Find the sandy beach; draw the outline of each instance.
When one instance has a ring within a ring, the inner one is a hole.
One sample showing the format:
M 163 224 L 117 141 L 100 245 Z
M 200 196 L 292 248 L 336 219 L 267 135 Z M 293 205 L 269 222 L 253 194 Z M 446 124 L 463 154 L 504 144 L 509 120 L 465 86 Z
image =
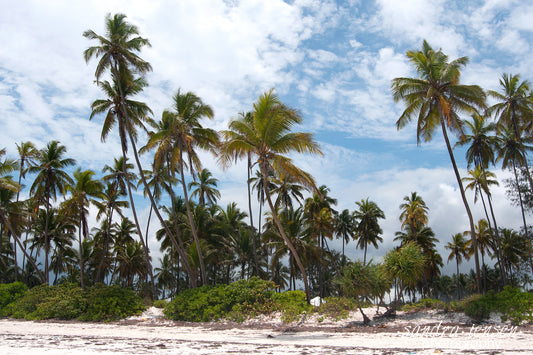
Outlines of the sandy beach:
M 346 319 L 338 320 L 321 319 L 314 315 L 293 324 L 285 324 L 275 317 L 262 317 L 241 323 L 223 322 L 201 323 L 174 322 L 162 318 L 159 310 L 151 308 L 142 315 L 111 323 L 88 323 L 64 321 L 28 321 L 8 319 L 0 319 L 0 354 L 117 354 L 243 354 L 247 353 L 264 354 L 453 354 L 461 352 L 476 354 L 528 354 L 533 352 L 533 326 L 516 327 L 496 320 L 481 324 L 472 324 L 463 316 L 455 314 L 443 314 L 436 312 L 423 312 L 411 314 L 400 314 L 395 320 L 384 323 L 375 322 L 369 327 L 360 326 L 360 314 L 355 312 Z

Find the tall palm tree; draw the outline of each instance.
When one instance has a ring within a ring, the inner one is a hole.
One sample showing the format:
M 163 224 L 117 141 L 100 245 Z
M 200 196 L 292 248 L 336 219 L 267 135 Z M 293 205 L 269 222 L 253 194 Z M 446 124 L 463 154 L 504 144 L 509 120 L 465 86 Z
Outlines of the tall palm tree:
M 462 264 L 463 258 L 470 259 L 469 248 L 470 242 L 477 239 L 474 237 L 467 241 L 464 237 L 464 233 L 458 233 L 452 236 L 452 241 L 447 243 L 445 248 L 451 251 L 448 257 L 448 262 L 455 258 L 456 262 L 457 272 L 457 296 L 460 300 L 460 282 L 459 264 Z
M 35 165 L 37 158 L 38 160 L 39 153 L 38 149 L 34 146 L 32 142 L 28 141 L 26 142 L 21 142 L 20 145 L 16 144 L 19 157 L 19 173 L 18 184 L 21 185 L 21 180 L 24 178 L 27 171 L 26 167 Z M 18 191 L 16 200 L 19 201 L 19 195 L 20 191 Z
M 404 202 L 400 205 L 401 213 L 399 218 L 402 223 L 402 229 L 409 225 L 414 229 L 427 225 L 428 221 L 428 211 L 429 209 L 426 204 L 422 197 L 415 192 L 411 192 L 411 196 L 405 196 L 403 199 Z
M 462 146 L 469 144 L 466 154 L 469 169 L 472 164 L 479 170 L 476 174 L 489 182 L 488 169 L 489 165 L 495 165 L 496 152 L 500 143 L 500 139 L 494 135 L 496 128 L 496 123 L 488 123 L 488 117 L 473 113 L 471 121 L 467 120 L 465 122 L 467 130 L 456 144 Z M 498 244 L 498 250 L 497 255 L 499 261 L 501 256 L 499 248 L 500 241 L 497 223 L 495 216 L 488 184 L 484 190 L 486 194 L 494 227 L 492 229 L 489 217 L 487 215 L 487 221 L 489 222 L 490 232 L 494 234 L 494 238 Z M 481 193 L 483 205 L 486 211 L 485 202 Z M 474 204 L 478 196 L 476 191 Z
M 516 186 L 519 186 L 517 166 L 524 166 L 527 159 L 526 151 L 533 151 L 532 145 L 526 144 L 531 140 L 524 138 L 515 136 L 513 131 L 509 128 L 501 127 L 501 142 L 498 148 L 498 154 L 497 161 L 501 161 L 502 169 L 512 169 L 513 173 L 514 173 Z M 528 230 L 525 215 L 522 195 L 520 190 L 518 188 L 519 199 L 524 227 L 527 236 Z
M 421 51 L 408 51 L 407 56 L 419 74 L 418 78 L 408 78 L 402 77 L 393 79 L 392 84 L 393 99 L 397 102 L 401 100 L 405 102 L 406 108 L 396 123 L 398 129 L 404 128 L 414 117 L 417 121 L 417 142 L 424 141 L 430 141 L 436 128 L 440 125 L 469 221 L 471 232 L 475 233 L 474 221 L 465 193 L 449 139 L 447 131 L 463 133 L 463 122 L 459 116 L 459 112 L 472 112 L 485 107 L 486 95 L 479 86 L 460 84 L 461 69 L 468 63 L 468 57 L 461 57 L 451 61 L 441 50 L 435 51 L 424 39 Z M 477 252 L 477 245 L 474 239 L 475 261 L 477 283 L 479 290 L 481 285 L 479 263 Z
M 203 102 L 198 96 L 191 92 L 182 93 L 179 89 L 173 99 L 173 111 L 165 110 L 162 120 L 166 120 L 165 129 L 152 133 L 146 146 L 147 150 L 156 147 L 155 162 L 161 162 L 170 157 L 171 171 L 179 170 L 187 212 L 192 234 L 195 242 L 199 261 L 202 282 L 206 283 L 206 272 L 197 231 L 194 225 L 185 177 L 185 170 L 188 168 L 194 180 L 197 172 L 203 170 L 197 152 L 198 148 L 214 152 L 215 148 L 219 141 L 218 134 L 215 130 L 203 127 L 200 120 L 213 117 L 213 111 L 211 107 Z
M 50 141 L 45 148 L 40 151 L 36 166 L 30 167 L 30 171 L 38 173 L 31 187 L 30 192 L 38 197 L 39 200 L 44 204 L 46 211 L 46 216 L 49 216 L 49 212 L 51 207 L 51 200 L 56 200 L 57 192 L 65 195 L 67 186 L 72 183 L 72 178 L 63 170 L 75 164 L 74 160 L 70 158 L 63 158 L 67 151 L 66 147 L 62 145 L 57 141 Z M 49 243 L 45 241 L 45 272 L 46 282 L 49 283 Z M 43 237 L 48 239 L 48 229 L 46 225 L 45 226 Z
M 217 200 L 221 197 L 220 193 L 217 189 L 217 185 L 218 179 L 214 178 L 209 170 L 204 168 L 199 172 L 198 177 L 198 181 L 193 180 L 188 184 L 188 188 L 192 190 L 190 198 L 198 197 L 198 202 L 202 205 L 206 205 L 206 200 L 210 205 L 216 204 Z
M 260 96 L 253 106 L 253 114 L 230 122 L 228 131 L 224 132 L 226 140 L 223 144 L 221 158 L 224 163 L 229 164 L 232 160 L 246 157 L 248 153 L 252 154 L 256 160 L 263 179 L 263 188 L 266 199 L 272 213 L 272 217 L 283 239 L 293 255 L 304 280 L 304 285 L 308 301 L 310 296 L 306 271 L 300 259 L 296 250 L 288 238 L 278 217 L 271 196 L 271 192 L 267 187 L 269 183 L 269 174 L 274 173 L 274 177 L 289 176 L 296 182 L 308 188 L 316 190 L 316 185 L 311 175 L 295 166 L 291 159 L 285 156 L 290 152 L 322 154 L 317 144 L 310 133 L 290 132 L 293 126 L 302 122 L 302 118 L 297 111 L 283 104 L 272 90 Z
M 74 180 L 74 184 L 66 186 L 71 195 L 70 199 L 65 202 L 66 207 L 78 222 L 79 263 L 80 271 L 80 283 L 82 288 L 85 288 L 84 271 L 84 263 L 85 265 L 83 246 L 83 241 L 87 240 L 89 235 L 88 218 L 88 209 L 93 197 L 101 199 L 103 196 L 103 191 L 104 187 L 101 181 L 94 179 L 95 172 L 91 170 L 82 170 L 79 167 L 73 174 Z
M 376 248 L 378 248 L 378 242 L 383 242 L 382 237 L 378 236 L 383 232 L 379 224 L 378 219 L 384 219 L 385 217 L 384 212 L 379 208 L 375 202 L 371 201 L 367 198 L 366 200 L 357 201 L 358 210 L 354 210 L 354 216 L 357 222 L 356 230 L 357 240 L 357 247 L 364 250 L 364 256 L 363 263 L 366 264 L 367 245 L 371 244 Z
M 342 239 L 342 256 L 344 261 L 345 253 L 345 244 L 348 244 L 349 241 L 354 239 L 355 235 L 355 231 L 356 223 L 353 215 L 348 209 L 344 209 L 341 213 L 336 215 L 335 220 L 335 229 L 337 236 Z

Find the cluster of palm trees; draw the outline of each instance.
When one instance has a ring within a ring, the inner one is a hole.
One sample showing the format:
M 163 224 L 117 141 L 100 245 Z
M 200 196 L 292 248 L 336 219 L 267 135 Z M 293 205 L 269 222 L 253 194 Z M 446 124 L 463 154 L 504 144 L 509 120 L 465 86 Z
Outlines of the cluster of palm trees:
M 408 51 L 407 56 L 416 70 L 418 78 L 394 78 L 392 84 L 393 99 L 405 102 L 406 108 L 396 123 L 399 130 L 404 127 L 412 120 L 417 120 L 417 141 L 431 141 L 435 129 L 440 126 L 449 154 L 470 225 L 470 230 L 453 236 L 453 241 L 446 246 L 451 252 L 449 259 L 456 258 L 458 276 L 458 266 L 463 257 L 474 256 L 478 292 L 483 289 L 479 260 L 479 252 L 484 259 L 484 253 L 490 251 L 497 260 L 496 264 L 500 272 L 504 285 L 513 276 L 513 272 L 525 261 L 529 260 L 532 273 L 531 254 L 531 240 L 525 216 L 521 189 L 518 188 L 518 168 L 522 168 L 528 182 L 527 190 L 533 190 L 533 182 L 529 170 L 527 154 L 532 148 L 530 144 L 533 137 L 533 93 L 527 80 L 521 80 L 519 75 L 503 74 L 500 80 L 500 91 L 486 91 L 476 85 L 465 85 L 460 83 L 461 70 L 468 62 L 468 57 L 461 57 L 451 61 L 441 50 L 436 51 L 424 40 L 421 50 Z M 522 211 L 523 225 L 522 234 L 499 228 L 495 217 L 490 190 L 490 186 L 498 184 L 493 173 L 488 170 L 490 166 L 494 166 L 501 161 L 501 169 L 511 169 L 514 173 L 519 203 Z M 461 178 L 455 159 L 449 137 L 448 130 L 458 136 L 457 145 L 468 146 L 466 157 L 469 169 L 474 166 L 473 170 L 468 170 L 468 177 Z M 464 189 L 472 189 L 475 193 L 474 203 L 481 197 L 486 217 L 476 225 Z M 522 253 L 511 255 L 504 253 L 514 249 L 505 246 L 513 243 L 512 238 L 521 241 Z M 471 114 L 471 120 L 464 120 L 460 117 L 461 113 Z M 487 106 L 487 95 L 496 102 L 491 106 Z M 470 239 L 466 241 L 464 235 L 469 235 Z M 509 233 L 518 237 L 509 237 Z
M 116 130 L 120 139 L 122 155 L 102 169 L 100 179 L 95 171 L 78 168 L 69 175 L 76 162 L 66 157 L 66 148 L 54 140 L 39 150 L 30 141 L 17 145 L 19 159 L 4 158 L 5 150 L 0 151 L 0 279 L 4 282 L 23 279 L 29 284 L 56 283 L 65 280 L 79 283 L 83 287 L 96 283 L 114 283 L 142 290 L 151 297 L 168 297 L 185 288 L 226 283 L 256 275 L 272 280 L 282 289 L 295 289 L 300 281 L 309 300 L 312 294 L 322 297 L 343 292 L 335 280 L 350 263 L 345 256 L 345 244 L 354 241 L 357 248 L 363 250 L 362 267 L 366 267 L 368 246 L 378 248 L 383 232 L 378 221 L 386 217 L 377 204 L 367 198 L 356 202 L 354 211 L 333 209 L 337 203 L 326 186 L 318 186 L 311 175 L 297 166 L 288 155 L 296 153 L 323 154 L 311 134 L 292 130 L 303 120 L 298 111 L 284 104 L 272 90 L 260 95 L 249 112 L 242 113 L 230 122 L 227 130 L 220 132 L 203 126 L 203 120 L 213 118 L 213 109 L 194 93 L 180 90 L 172 97 L 172 106 L 156 120 L 148 105 L 134 99 L 147 85 L 145 75 L 153 68 L 138 55 L 150 42 L 139 35 L 137 27 L 127 22 L 122 14 L 106 16 L 106 36 L 87 30 L 83 36 L 97 43 L 84 52 L 85 61 L 98 60 L 94 77 L 105 98 L 92 102 L 90 119 L 104 116 L 101 135 L 103 142 Z M 407 102 L 407 108 L 396 124 L 400 129 L 416 116 L 418 139 L 431 140 L 434 129 L 441 126 L 471 225 L 469 243 L 464 232 L 448 246 L 457 262 L 457 281 L 461 258 L 476 255 L 476 286 L 487 285 L 486 272 L 480 277 L 477 254 L 494 256 L 504 283 L 510 281 L 513 273 L 531 253 L 531 247 L 516 248 L 519 243 L 530 246 L 525 214 L 523 234 L 497 227 L 489 187 L 496 182 L 488 167 L 501 159 L 503 168 L 526 167 L 533 110 L 528 81 L 520 82 L 519 77 L 506 75 L 502 79 L 503 93 L 488 92 L 500 102 L 484 111 L 486 94 L 478 87 L 459 84 L 460 69 L 467 63 L 466 57 L 449 62 L 447 57 L 424 42 L 422 51 L 407 52 L 421 78 L 398 78 L 393 81 L 393 98 Z M 421 197 L 414 191 L 400 206 L 401 229 L 394 239 L 400 242 L 397 254 L 391 253 L 388 259 L 401 260 L 415 254 L 419 272 L 399 269 L 393 275 L 400 289 L 434 295 L 443 262 L 435 247 L 438 241 L 428 223 L 428 207 Z M 218 205 L 217 179 L 201 164 L 200 151 L 210 152 L 223 169 L 243 158 L 247 163 L 248 211 L 243 211 L 233 202 L 224 207 Z M 448 129 L 459 134 L 459 145 L 469 145 L 467 160 L 475 165 L 469 176 L 461 180 L 447 133 Z M 481 197 L 487 219 L 475 225 L 464 193 L 463 182 Z M 151 203 L 145 230 L 141 227 L 134 194 L 139 188 Z M 149 245 L 152 217 L 157 219 L 156 237 L 163 255 L 154 269 Z M 96 207 L 99 226 L 89 230 L 90 206 Z M 153 159 L 149 170 L 141 165 L 140 154 L 149 154 Z M 328 243 L 334 238 L 342 239 L 342 253 L 332 249 Z M 253 217 L 253 193 L 257 194 L 260 215 Z M 472 122 L 460 120 L 459 111 L 473 112 Z M 492 114 L 498 118 L 497 123 L 489 123 Z M 132 220 L 125 216 L 126 208 L 131 212 Z M 528 174 L 529 189 L 533 190 L 533 183 Z M 266 203 L 269 212 L 262 213 Z M 21 200 L 21 191 L 28 195 Z

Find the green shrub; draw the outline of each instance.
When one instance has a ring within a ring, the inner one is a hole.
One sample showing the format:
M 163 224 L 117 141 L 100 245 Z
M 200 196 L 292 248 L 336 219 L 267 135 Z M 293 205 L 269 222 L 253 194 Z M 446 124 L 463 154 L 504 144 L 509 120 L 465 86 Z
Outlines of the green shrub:
M 162 309 L 170 302 L 167 300 L 155 300 L 154 302 L 153 300 L 152 306 L 158 308 Z
M 46 296 L 36 306 L 36 310 L 24 316 L 27 319 L 33 319 L 38 320 L 55 318 L 56 319 L 65 319 L 65 320 L 77 318 L 84 313 L 87 307 L 87 301 L 85 297 L 85 293 L 78 285 L 67 283 L 57 285 L 55 286 L 50 286 L 44 289 Z
M 275 293 L 273 298 L 274 302 L 274 310 L 282 312 L 282 320 L 285 322 L 291 322 L 297 320 L 302 313 L 308 312 L 313 310 L 313 306 L 307 303 L 306 298 L 306 293 L 300 290 L 294 291 L 287 291 L 279 293 Z
M 86 312 L 79 317 L 80 320 L 93 321 L 108 321 L 122 319 L 134 315 L 140 314 L 145 308 L 143 299 L 130 289 L 122 288 L 116 285 L 111 286 L 98 285 L 86 290 L 87 306 Z
M 401 310 L 406 312 L 426 310 L 430 309 L 435 310 L 447 310 L 449 307 L 447 303 L 437 299 L 423 298 L 419 302 L 410 304 L 406 304 L 402 306 Z
M 8 284 L 0 284 L 0 313 L 4 307 L 22 297 L 28 290 L 27 286 L 21 282 L 16 282 Z
M 324 299 L 322 304 L 316 309 L 319 314 L 328 317 L 337 321 L 348 317 L 349 311 L 354 310 L 357 306 L 356 300 L 352 298 L 339 297 L 328 297 Z
M 272 282 L 253 277 L 248 280 L 241 280 L 226 286 L 218 286 L 214 287 L 204 286 L 193 289 L 186 290 L 177 295 L 164 309 L 164 313 L 166 317 L 174 320 L 178 320 L 198 322 L 205 322 L 225 318 L 238 321 L 242 321 L 247 318 L 255 315 L 272 311 L 274 307 L 274 303 L 273 298 L 275 285 Z
M 465 306 L 464 310 L 465 314 L 474 320 L 480 322 L 489 318 L 492 309 L 490 303 L 481 296 L 479 295 L 474 295 L 469 297 L 469 299 L 464 302 Z

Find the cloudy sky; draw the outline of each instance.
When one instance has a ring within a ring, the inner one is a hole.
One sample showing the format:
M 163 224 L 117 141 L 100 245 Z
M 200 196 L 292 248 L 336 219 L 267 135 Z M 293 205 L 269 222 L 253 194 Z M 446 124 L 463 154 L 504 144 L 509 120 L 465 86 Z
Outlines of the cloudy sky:
M 387 218 L 382 222 L 384 243 L 379 251 L 369 250 L 370 255 L 377 258 L 393 245 L 394 233 L 399 230 L 399 207 L 403 197 L 416 190 L 430 207 L 430 223 L 441 243 L 440 249 L 446 261 L 447 253 L 443 248 L 453 234 L 468 229 L 468 223 L 444 143 L 437 134 L 432 142 L 417 146 L 414 125 L 397 132 L 395 124 L 404 107 L 393 102 L 390 90 L 391 78 L 415 75 L 405 55 L 407 50 L 420 49 L 424 38 L 436 49 L 440 48 L 452 58 L 468 55 L 470 62 L 463 71 L 462 82 L 496 90 L 501 73 L 519 73 L 525 79 L 533 78 L 533 5 L 527 1 L 513 0 L 460 1 L 428 0 L 325 1 L 313 0 L 284 1 L 280 0 L 82 1 L 22 1 L 0 0 L 0 141 L 12 157 L 16 157 L 15 143 L 30 140 L 41 148 L 50 140 L 59 140 L 80 166 L 98 171 L 121 154 L 117 136 L 112 136 L 103 144 L 100 139 L 101 116 L 89 121 L 90 103 L 102 95 L 94 83 L 95 62 L 85 63 L 82 56 L 84 49 L 93 44 L 81 35 L 87 28 L 104 35 L 104 18 L 107 13 L 124 13 L 153 44 L 140 55 L 152 64 L 154 70 L 147 77 L 149 85 L 141 98 L 152 108 L 157 119 L 171 104 L 171 96 L 179 89 L 195 92 L 214 109 L 216 119 L 204 125 L 223 130 L 239 112 L 249 111 L 260 94 L 274 87 L 284 103 L 300 110 L 305 120 L 299 130 L 313 132 L 324 153 L 324 157 L 295 157 L 298 164 L 312 173 L 320 185 L 327 185 L 338 202 L 337 210 L 355 209 L 355 201 L 370 198 L 384 210 Z M 223 205 L 235 200 L 246 210 L 246 173 L 242 165 L 221 172 L 212 156 L 205 155 L 204 164 L 219 179 Z M 504 186 L 493 191 L 499 225 L 517 229 L 520 225 L 519 210 L 508 203 Z M 467 173 L 463 150 L 455 150 L 462 174 Z M 348 247 L 351 257 L 363 257 L 352 242 Z M 501 182 L 510 173 L 494 168 Z M 480 207 L 474 206 L 475 220 L 483 217 Z

